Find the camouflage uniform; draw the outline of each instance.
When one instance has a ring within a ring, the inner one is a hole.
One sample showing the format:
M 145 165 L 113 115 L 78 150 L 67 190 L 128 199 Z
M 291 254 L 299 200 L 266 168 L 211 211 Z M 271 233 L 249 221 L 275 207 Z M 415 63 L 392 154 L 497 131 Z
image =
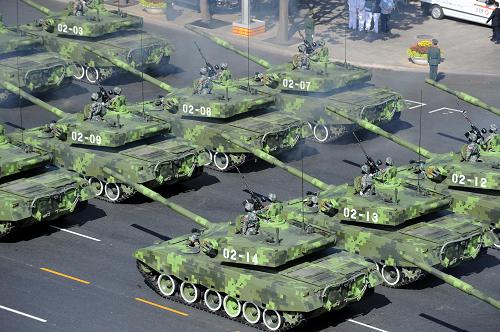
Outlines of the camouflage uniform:
M 308 70 L 310 67 L 310 62 L 309 57 L 306 53 L 306 49 L 305 45 L 301 44 L 300 46 L 299 44 L 299 53 L 294 55 L 292 60 L 293 68 L 294 69 L 299 69 Z
M 496 148 L 498 144 L 499 138 L 498 140 L 497 128 L 495 124 L 491 124 L 489 132 L 491 133 L 485 138 L 483 145 L 485 151 L 496 151 Z
M 244 235 L 254 235 L 258 233 L 259 221 L 259 219 L 255 211 L 250 211 L 244 216 L 243 220 L 242 233 Z
M 194 86 L 194 94 L 203 94 L 201 95 L 209 94 L 211 93 L 213 86 L 212 79 L 208 76 L 208 72 L 205 67 L 200 70 L 201 77 L 197 80 L 195 81 Z
M 477 143 L 473 141 L 467 145 L 465 150 L 464 161 L 472 162 L 476 162 L 478 161 L 480 152 L 479 151 L 479 147 Z
M 85 9 L 87 8 L 85 0 L 75 0 L 73 1 L 72 10 L 72 15 L 77 16 L 83 16 L 84 14 Z
M 369 196 L 373 194 L 374 194 L 374 186 L 373 175 L 369 173 L 369 168 L 367 165 L 363 165 L 362 168 L 362 172 L 363 174 L 361 178 L 361 186 L 360 195 L 363 196 Z
M 329 54 L 329 49 L 325 46 L 325 42 L 321 39 L 318 43 L 318 45 L 314 50 L 309 59 L 314 62 L 326 63 L 329 62 L 330 55 Z

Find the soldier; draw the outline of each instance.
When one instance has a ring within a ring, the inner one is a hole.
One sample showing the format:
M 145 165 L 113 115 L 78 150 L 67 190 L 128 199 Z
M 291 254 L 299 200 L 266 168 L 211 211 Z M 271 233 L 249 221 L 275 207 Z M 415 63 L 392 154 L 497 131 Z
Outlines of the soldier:
M 246 214 L 243 218 L 242 233 L 244 235 L 256 235 L 258 232 L 259 224 L 259 220 L 256 213 L 254 206 L 254 204 L 248 201 L 245 204 L 245 208 Z
M 484 150 L 489 151 L 495 151 L 498 144 L 498 140 L 497 127 L 495 124 L 490 124 L 489 134 L 484 140 L 483 147 L 484 145 Z
M 471 162 L 475 162 L 479 161 L 480 152 L 479 147 L 479 145 L 475 142 L 477 141 L 477 137 L 475 133 L 470 133 L 469 138 L 469 144 L 465 146 L 465 151 L 463 157 L 464 161 Z
M 383 183 L 387 183 L 396 178 L 397 173 L 397 169 L 393 164 L 393 160 L 390 156 L 386 158 L 385 163 L 385 168 L 379 172 L 376 179 Z
M 187 245 L 190 247 L 196 248 L 200 247 L 200 233 L 198 229 L 194 228 L 193 228 L 191 232 L 193 233 L 188 237 Z
M 438 45 L 438 41 L 436 39 L 432 39 L 432 47 L 430 47 L 427 54 L 428 58 L 429 67 L 430 69 L 429 78 L 434 81 L 438 81 L 438 65 L 442 62 L 440 48 L 436 45 Z
M 319 42 L 318 40 L 317 46 L 314 50 L 309 58 L 311 61 L 325 63 L 329 62 L 329 51 L 328 47 L 325 46 L 325 42 L 324 40 L 320 40 Z
M 84 14 L 85 9 L 87 8 L 87 4 L 85 0 L 74 0 L 73 3 L 73 9 L 72 14 L 75 16 L 83 16 Z
M 363 196 L 370 196 L 374 194 L 374 189 L 373 177 L 371 173 L 370 175 L 370 169 L 368 165 L 364 164 L 361 168 L 362 174 L 363 174 L 361 178 L 361 186 L 360 195 Z
M 307 47 L 303 44 L 302 44 L 298 46 L 299 53 L 294 55 L 292 62 L 293 64 L 293 69 L 299 69 L 308 70 L 310 66 L 310 62 L 309 58 L 307 54 Z
M 97 121 L 101 121 L 104 116 L 106 112 L 105 108 L 103 103 L 99 101 L 99 94 L 94 92 L 91 95 L 92 104 L 86 106 L 84 111 L 85 119 Z
M 211 79 L 208 75 L 208 71 L 206 67 L 202 67 L 200 70 L 200 74 L 201 76 L 199 79 L 195 81 L 194 86 L 194 94 L 203 94 L 201 95 L 209 94 L 211 93 L 213 86 L 212 80 Z
M 220 68 L 221 70 L 217 73 L 216 77 L 217 83 L 221 84 L 222 85 L 228 85 L 232 79 L 232 74 L 230 70 L 228 68 L 228 64 L 223 62 L 223 63 L 220 64 Z
M 314 13 L 312 9 L 313 8 L 310 8 L 304 20 L 305 38 L 306 41 L 311 44 L 313 42 L 315 29 L 315 23 L 313 17 Z

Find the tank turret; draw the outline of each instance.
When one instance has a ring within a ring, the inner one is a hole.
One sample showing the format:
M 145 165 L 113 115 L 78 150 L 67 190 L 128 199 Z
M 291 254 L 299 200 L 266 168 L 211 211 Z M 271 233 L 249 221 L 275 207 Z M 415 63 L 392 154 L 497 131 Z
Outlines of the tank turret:
M 131 183 L 138 192 L 165 205 L 203 227 L 203 231 L 196 230 L 191 234 L 137 250 L 134 255 L 139 270 L 148 285 L 165 298 L 176 298 L 189 305 L 207 309 L 211 312 L 223 311 L 232 319 L 240 317 L 251 325 L 273 331 L 298 325 L 312 316 L 341 308 L 349 303 L 358 301 L 375 286 L 379 284 L 380 280 L 374 264 L 358 256 L 332 248 L 336 240 L 334 234 L 324 235 L 312 231 L 306 232 L 302 227 L 290 224 L 283 220 L 253 223 L 252 213 L 237 218 L 233 223 L 213 223 L 162 197 L 143 186 Z M 125 177 L 108 168 L 104 169 L 121 181 L 127 181 Z M 286 301 L 281 299 L 286 295 Z
M 200 175 L 207 158 L 205 151 L 192 145 L 181 139 L 170 136 L 171 126 L 169 122 L 155 120 L 142 113 L 133 113 L 128 111 L 125 97 L 119 88 L 108 91 L 101 87 L 100 91 L 92 95 L 92 103 L 86 105 L 81 113 L 69 114 L 34 97 L 6 82 L 0 84 L 13 93 L 17 93 L 44 109 L 62 118 L 47 125 L 10 134 L 12 139 L 49 152 L 53 155 L 53 162 L 57 165 L 76 172 L 87 179 L 97 195 L 111 202 L 121 202 L 135 193 L 130 186 L 112 181 L 101 169 L 106 166 L 124 172 L 131 181 L 145 184 L 151 187 L 176 183 Z
M 143 21 L 141 17 L 128 14 L 120 9 L 115 11 L 106 10 L 101 0 L 95 0 L 86 5 L 79 1 L 70 3 L 67 9 L 61 12 L 53 12 L 31 0 L 22 1 L 47 16 L 44 20 L 38 20 L 31 24 L 23 25 L 19 28 L 32 35 L 43 37 L 45 47 L 72 62 L 72 76 L 80 81 L 84 79 L 93 84 L 104 80 L 120 72 L 113 64 L 87 51 L 88 48 L 100 49 L 108 56 L 125 62 L 134 68 L 142 70 L 154 69 L 167 64 L 173 51 L 167 40 L 142 31 Z

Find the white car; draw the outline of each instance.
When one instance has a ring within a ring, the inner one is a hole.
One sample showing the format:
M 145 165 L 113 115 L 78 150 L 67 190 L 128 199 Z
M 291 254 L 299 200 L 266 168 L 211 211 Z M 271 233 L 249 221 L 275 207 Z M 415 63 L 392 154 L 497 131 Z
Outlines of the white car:
M 486 24 L 486 21 L 494 10 L 493 1 L 489 0 L 421 0 L 423 10 L 429 12 L 434 19 L 441 19 L 446 16 L 461 19 L 467 21 L 483 24 Z M 491 21 L 490 23 L 487 25 L 491 25 Z

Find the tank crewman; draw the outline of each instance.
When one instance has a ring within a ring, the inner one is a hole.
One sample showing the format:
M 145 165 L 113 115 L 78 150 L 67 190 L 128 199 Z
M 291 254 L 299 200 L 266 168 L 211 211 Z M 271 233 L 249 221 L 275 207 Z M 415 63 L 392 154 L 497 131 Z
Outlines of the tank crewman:
M 216 75 L 214 79 L 214 82 L 218 83 L 225 86 L 230 84 L 232 80 L 232 74 L 230 70 L 228 68 L 228 64 L 224 62 L 220 64 L 220 70 Z
M 465 146 L 465 150 L 463 156 L 464 161 L 471 162 L 475 162 L 479 161 L 480 152 L 479 145 L 475 142 L 477 141 L 477 137 L 475 133 L 470 133 L 469 138 L 469 142 L 470 143 Z
M 72 3 L 72 15 L 77 16 L 83 16 L 87 8 L 87 2 L 84 0 L 74 0 Z
M 104 104 L 100 101 L 99 100 L 99 94 L 95 92 L 91 94 L 91 98 L 92 102 L 90 105 L 86 105 L 84 109 L 84 118 L 88 120 L 90 120 L 101 121 L 106 112 Z
M 283 209 L 283 204 L 277 200 L 277 195 L 273 193 L 269 193 L 267 197 L 267 201 L 270 202 L 263 209 L 257 212 L 258 217 L 262 217 L 261 218 L 271 222 L 280 222 L 284 220 L 281 214 L 281 213 Z
M 429 49 L 427 53 L 430 72 L 429 73 L 429 78 L 434 81 L 438 81 L 438 65 L 442 62 L 441 53 L 441 52 L 438 46 L 438 40 L 434 39 L 432 39 L 432 45 Z
M 122 89 L 119 87 L 115 87 L 108 93 L 111 95 L 111 99 L 105 104 L 107 108 L 116 112 L 125 112 L 126 98 L 122 93 Z
M 208 72 L 207 68 L 203 67 L 200 69 L 200 73 L 201 77 L 197 80 L 194 83 L 194 94 L 203 94 L 201 95 L 209 94 L 211 93 L 213 86 L 212 79 L 208 76 Z
M 370 169 L 368 165 L 364 164 L 361 168 L 362 173 L 361 182 L 361 186 L 360 195 L 363 196 L 370 196 L 374 194 L 374 187 L 373 176 L 374 175 L 370 174 Z
M 309 58 L 312 61 L 316 62 L 325 63 L 329 62 L 329 60 L 330 56 L 328 47 L 326 47 L 325 42 L 324 40 L 320 40 L 319 42 L 318 40 L 317 46 L 312 53 Z
M 386 158 L 385 163 L 385 168 L 379 172 L 376 179 L 383 183 L 387 183 L 396 178 L 397 173 L 397 169 L 398 168 L 394 167 L 392 156 L 391 158 L 390 156 Z
M 308 70 L 310 66 L 310 62 L 309 57 L 307 54 L 307 50 L 306 45 L 302 44 L 298 46 L 299 53 L 294 55 L 292 60 L 293 68 L 294 69 L 299 69 Z
M 200 233 L 198 229 L 193 228 L 192 230 L 192 234 L 188 237 L 187 245 L 190 247 L 197 248 L 195 247 L 200 247 Z
M 315 23 L 313 17 L 314 13 L 312 8 L 310 8 L 307 13 L 306 17 L 304 19 L 305 39 L 310 45 L 313 42 L 315 29 Z
M 495 124 L 491 124 L 490 127 L 489 131 L 489 135 L 484 139 L 483 148 L 486 151 L 496 151 L 499 141 L 499 140 L 497 132 L 497 127 Z
M 240 232 L 244 235 L 256 235 L 258 232 L 259 224 L 259 220 L 253 204 L 252 203 L 247 201 L 245 204 L 245 209 L 246 213 L 243 219 L 242 231 Z

